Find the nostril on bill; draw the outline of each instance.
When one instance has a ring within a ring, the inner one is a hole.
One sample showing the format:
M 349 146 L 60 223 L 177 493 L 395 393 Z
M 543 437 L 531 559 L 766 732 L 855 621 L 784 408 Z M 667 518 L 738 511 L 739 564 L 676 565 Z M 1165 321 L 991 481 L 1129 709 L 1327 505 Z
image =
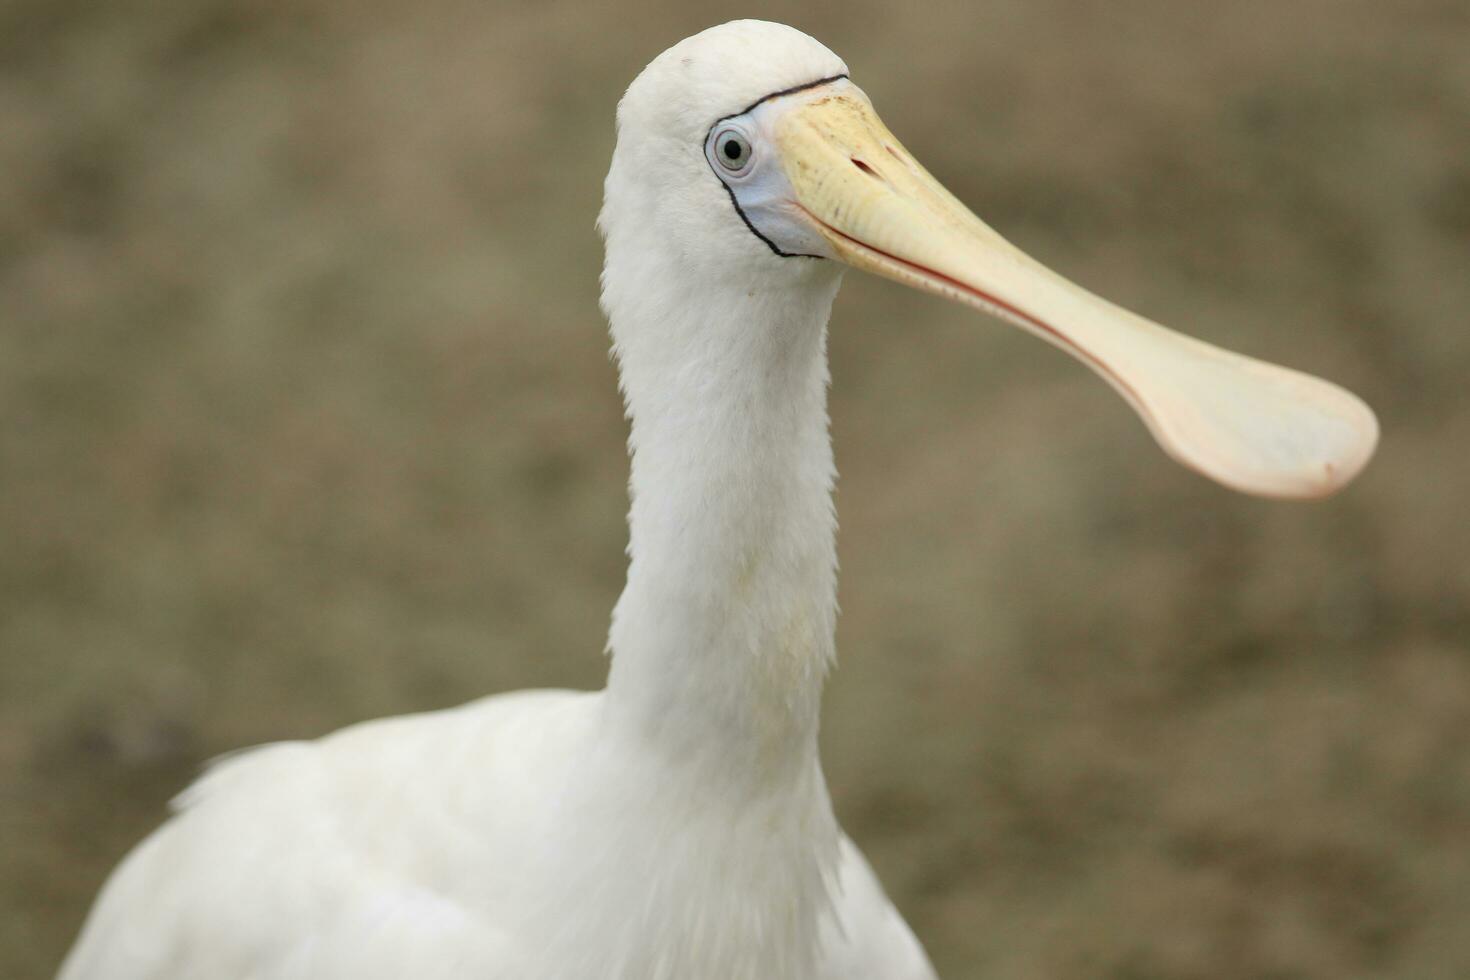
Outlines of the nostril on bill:
M 877 179 L 882 180 L 881 176 L 866 163 L 858 158 L 851 158 L 851 162 L 860 170 L 869 176 Z

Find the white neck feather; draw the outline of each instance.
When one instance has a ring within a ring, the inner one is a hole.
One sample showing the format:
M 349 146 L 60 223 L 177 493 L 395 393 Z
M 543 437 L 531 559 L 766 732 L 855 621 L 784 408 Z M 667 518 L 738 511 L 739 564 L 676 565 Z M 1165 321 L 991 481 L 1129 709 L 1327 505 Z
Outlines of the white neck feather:
M 838 278 L 825 270 L 806 270 L 785 289 L 756 289 L 734 281 L 680 295 L 669 285 L 676 277 L 644 278 L 631 310 L 607 297 L 631 429 L 632 472 L 628 582 L 614 613 L 609 645 L 613 658 L 608 688 L 609 716 L 649 739 L 652 748 L 746 787 L 786 778 L 814 760 L 821 683 L 832 658 L 835 611 L 835 521 L 830 498 L 834 474 L 826 408 L 826 325 Z
M 685 256 L 640 237 L 641 221 L 607 227 L 603 304 L 611 322 L 631 431 L 630 563 L 627 584 L 614 612 L 608 647 L 613 657 L 598 733 L 570 804 L 619 845 L 574 873 L 583 902 L 606 912 L 564 923 L 564 929 L 615 932 L 618 956 L 586 965 L 586 976 L 664 978 L 698 975 L 700 963 L 720 962 L 733 980 L 788 980 L 812 975 L 822 923 L 831 910 L 840 836 L 817 757 L 818 711 L 823 680 L 832 658 L 835 610 L 834 475 L 826 409 L 826 323 L 840 277 L 827 264 L 791 258 L 742 280 L 688 267 Z M 607 948 L 566 934 L 555 938 L 560 948 Z

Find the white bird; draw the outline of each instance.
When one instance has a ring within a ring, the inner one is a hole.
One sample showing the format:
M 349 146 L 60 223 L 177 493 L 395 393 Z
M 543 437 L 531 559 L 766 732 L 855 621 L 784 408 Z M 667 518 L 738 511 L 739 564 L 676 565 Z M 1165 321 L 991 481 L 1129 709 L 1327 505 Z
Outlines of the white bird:
M 1078 357 L 1124 395 L 1168 454 L 1219 482 L 1250 493 L 1281 497 L 1323 496 L 1348 482 L 1372 455 L 1378 427 L 1366 405 L 1335 385 L 1191 341 L 1090 295 L 1019 252 L 945 191 L 886 129 L 840 59 L 809 36 L 777 24 L 743 20 L 707 30 L 664 51 L 634 81 L 618 107 L 618 133 L 599 223 L 607 247 L 601 302 L 610 322 L 631 431 L 630 566 L 610 629 L 611 670 L 604 691 L 507 693 L 443 712 L 364 723 L 313 742 L 268 745 L 219 762 L 176 802 L 174 815 L 114 871 L 60 973 L 64 980 L 152 978 L 512 978 L 526 980 L 917 980 L 935 975 L 920 946 L 835 818 L 817 754 L 819 696 L 833 655 L 835 559 L 825 340 L 843 262 L 999 315 Z

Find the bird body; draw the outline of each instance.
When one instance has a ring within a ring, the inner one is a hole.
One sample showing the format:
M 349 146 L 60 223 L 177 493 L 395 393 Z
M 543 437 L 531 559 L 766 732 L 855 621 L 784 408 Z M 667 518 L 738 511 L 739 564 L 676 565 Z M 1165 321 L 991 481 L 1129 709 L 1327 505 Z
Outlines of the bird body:
M 268 745 L 222 761 L 178 800 L 175 815 L 127 858 L 108 882 L 61 973 L 62 980 L 169 978 L 506 978 L 548 980 L 917 980 L 935 976 L 923 951 L 834 817 L 816 748 L 821 688 L 834 656 L 836 562 L 832 451 L 827 419 L 827 325 L 843 262 L 1001 315 L 1079 356 L 1119 390 L 1170 454 L 1223 483 L 1270 496 L 1314 496 L 1342 486 L 1366 460 L 1377 431 L 1361 402 L 1327 383 L 1222 352 L 1111 307 L 1025 258 L 946 193 L 886 131 L 838 58 L 812 38 L 783 26 L 746 20 L 707 30 L 662 53 L 634 82 L 618 107 L 618 137 L 598 225 L 607 243 L 602 292 L 631 431 L 628 581 L 612 616 L 608 686 L 598 693 L 528 692 L 487 698 L 449 711 L 361 724 L 315 742 Z
M 838 829 L 815 761 L 758 794 L 734 794 L 715 772 L 693 772 L 677 758 L 640 757 L 644 765 L 629 769 L 600 692 L 532 691 L 491 697 L 452 710 L 362 723 L 319 740 L 266 745 L 223 760 L 177 802 L 177 815 L 129 856 L 110 881 L 62 976 L 129 980 L 164 977 L 319 978 L 535 978 L 686 977 L 922 978 L 932 976 L 917 942 L 887 900 L 862 857 Z

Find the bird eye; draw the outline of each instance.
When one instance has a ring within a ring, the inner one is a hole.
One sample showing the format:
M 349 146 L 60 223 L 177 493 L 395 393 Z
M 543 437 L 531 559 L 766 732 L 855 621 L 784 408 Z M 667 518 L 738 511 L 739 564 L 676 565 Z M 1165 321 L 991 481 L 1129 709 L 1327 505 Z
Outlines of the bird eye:
M 745 170 L 750 161 L 752 151 L 749 142 L 744 135 L 734 129 L 726 129 L 717 134 L 713 142 L 714 155 L 724 169 L 732 173 L 738 173 Z

